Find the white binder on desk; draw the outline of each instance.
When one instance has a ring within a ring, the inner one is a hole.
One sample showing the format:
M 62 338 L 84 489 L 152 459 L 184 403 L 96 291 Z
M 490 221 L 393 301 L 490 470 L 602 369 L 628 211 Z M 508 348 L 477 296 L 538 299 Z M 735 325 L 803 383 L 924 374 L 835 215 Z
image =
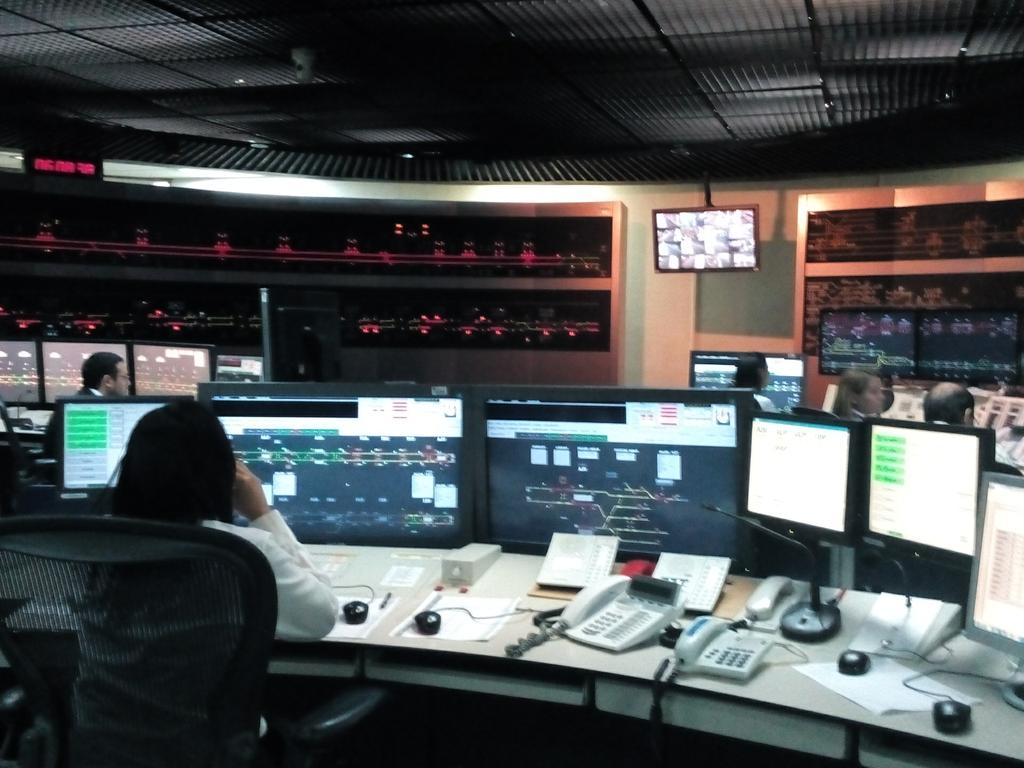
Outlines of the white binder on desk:
M 908 608 L 906 595 L 883 593 L 878 596 L 871 610 L 850 646 L 852 650 L 877 653 L 889 651 L 896 655 L 902 651 L 927 656 L 947 640 L 958 633 L 961 627 L 961 606 L 937 600 L 913 597 Z

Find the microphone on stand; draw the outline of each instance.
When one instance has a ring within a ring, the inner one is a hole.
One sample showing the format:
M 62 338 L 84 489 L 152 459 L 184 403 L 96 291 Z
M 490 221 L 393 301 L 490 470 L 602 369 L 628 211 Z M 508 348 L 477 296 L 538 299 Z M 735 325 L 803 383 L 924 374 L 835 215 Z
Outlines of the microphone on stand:
M 809 600 L 795 604 L 784 613 L 780 620 L 780 630 L 784 637 L 804 642 L 821 642 L 829 639 L 837 634 L 841 627 L 841 615 L 838 607 L 830 603 L 822 603 L 820 595 L 820 586 L 817 574 L 817 559 L 812 549 L 803 543 L 775 531 L 755 521 L 727 511 L 715 505 L 703 503 L 701 507 L 734 519 L 801 550 L 806 556 L 810 564 L 809 591 Z
M 881 565 L 886 564 L 893 564 L 898 570 L 901 576 L 902 592 L 906 595 L 906 600 L 905 604 L 907 608 L 912 608 L 911 592 L 909 586 L 909 580 L 904 565 L 897 559 L 893 557 L 884 557 L 878 552 L 873 549 L 869 549 L 861 555 L 861 560 L 867 565 L 876 568 Z

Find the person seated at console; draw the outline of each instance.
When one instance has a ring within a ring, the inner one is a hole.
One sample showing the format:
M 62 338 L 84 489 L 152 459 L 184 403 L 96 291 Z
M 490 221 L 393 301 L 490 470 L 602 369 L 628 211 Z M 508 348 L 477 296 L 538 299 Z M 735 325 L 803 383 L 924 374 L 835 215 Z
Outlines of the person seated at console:
M 767 362 L 764 354 L 757 352 L 741 353 L 738 359 L 733 384 L 737 388 L 748 388 L 754 390 L 754 398 L 762 411 L 777 411 L 775 404 L 766 396 L 760 393 L 769 383 L 769 374 Z
M 951 382 L 940 382 L 931 388 L 925 396 L 923 407 L 925 421 L 933 423 L 969 426 L 974 426 L 974 412 L 975 402 L 974 397 L 965 386 Z M 1021 471 L 1011 457 L 1009 452 L 996 435 L 994 459 L 1000 471 L 1017 473 Z
M 330 579 L 316 568 L 303 546 L 296 539 L 279 512 L 269 507 L 260 480 L 241 462 L 234 458 L 230 443 L 218 419 L 206 407 L 191 401 L 176 401 L 146 414 L 136 425 L 129 440 L 112 500 L 113 515 L 184 524 L 199 524 L 233 533 L 253 543 L 268 559 L 277 583 L 278 605 L 276 636 L 288 640 L 316 640 L 326 635 L 335 625 L 339 605 L 330 585 Z M 233 510 L 250 522 L 247 528 L 232 524 Z
M 841 418 L 861 421 L 867 417 L 880 415 L 885 406 L 885 394 L 880 376 L 872 371 L 857 369 L 848 369 L 841 375 L 832 413 Z
M 122 357 L 113 352 L 95 352 L 82 363 L 81 372 L 82 387 L 73 395 L 77 397 L 129 397 L 131 381 L 126 363 Z M 43 457 L 54 458 L 56 454 L 58 436 L 63 432 L 59 410 L 55 410 L 47 425 L 43 441 Z

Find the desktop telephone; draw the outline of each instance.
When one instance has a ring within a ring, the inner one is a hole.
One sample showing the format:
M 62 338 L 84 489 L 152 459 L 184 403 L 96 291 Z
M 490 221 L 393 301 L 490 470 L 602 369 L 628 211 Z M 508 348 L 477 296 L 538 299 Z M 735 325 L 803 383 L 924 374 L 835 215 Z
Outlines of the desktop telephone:
M 609 574 L 615 562 L 619 541 L 615 536 L 590 536 L 574 534 L 554 533 L 551 540 L 537 579 L 538 584 L 549 586 L 582 588 L 600 581 Z
M 618 575 L 607 577 L 600 582 L 583 589 L 562 613 L 559 624 L 568 638 L 614 652 L 622 651 L 655 636 L 672 621 L 682 614 L 684 607 L 679 595 L 679 587 L 673 583 L 643 576 L 632 577 Z
M 679 584 L 687 612 L 708 613 L 713 611 L 720 596 L 729 572 L 731 558 L 670 553 L 661 553 L 652 576 Z
M 674 648 L 680 672 L 704 673 L 742 680 L 749 679 L 758 669 L 764 657 L 775 642 L 745 630 L 741 632 L 730 628 L 732 623 L 724 619 L 708 616 L 702 616 L 695 619 L 680 636 Z

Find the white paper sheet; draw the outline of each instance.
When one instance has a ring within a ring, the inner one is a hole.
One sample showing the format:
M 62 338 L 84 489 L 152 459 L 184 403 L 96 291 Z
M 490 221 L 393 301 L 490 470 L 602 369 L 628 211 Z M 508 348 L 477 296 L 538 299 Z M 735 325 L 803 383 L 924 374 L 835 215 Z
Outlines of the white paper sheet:
M 388 588 L 411 588 L 417 585 L 425 570 L 423 567 L 414 566 L 394 565 L 386 573 L 380 583 L 381 587 Z
M 333 629 L 324 639 L 329 640 L 342 640 L 366 638 L 382 619 L 394 610 L 394 609 L 402 600 L 392 595 L 383 609 L 380 607 L 386 596 L 377 596 L 375 600 L 367 600 L 366 595 L 338 595 L 339 607 L 339 616 Z M 358 600 L 368 603 L 369 609 L 365 623 L 360 624 L 347 624 L 340 610 L 347 602 Z
M 419 638 L 425 637 L 416 627 L 414 617 L 419 612 L 428 610 L 437 611 L 441 616 L 441 625 L 438 633 L 434 635 L 437 639 L 467 641 L 486 641 L 492 638 L 510 618 L 526 615 L 526 612 L 515 613 L 519 598 L 485 598 L 456 595 L 449 596 L 433 593 L 411 612 L 405 621 L 401 622 L 392 632 L 392 636 Z
M 793 668 L 831 690 L 878 715 L 900 712 L 930 711 L 935 701 L 944 696 L 948 696 L 964 703 L 974 704 L 980 701 L 926 676 L 911 681 L 912 686 L 937 694 L 932 696 L 909 689 L 901 683 L 918 673 L 892 659 L 872 655 L 870 671 L 862 675 L 846 675 L 839 673 L 835 662 L 798 665 Z

